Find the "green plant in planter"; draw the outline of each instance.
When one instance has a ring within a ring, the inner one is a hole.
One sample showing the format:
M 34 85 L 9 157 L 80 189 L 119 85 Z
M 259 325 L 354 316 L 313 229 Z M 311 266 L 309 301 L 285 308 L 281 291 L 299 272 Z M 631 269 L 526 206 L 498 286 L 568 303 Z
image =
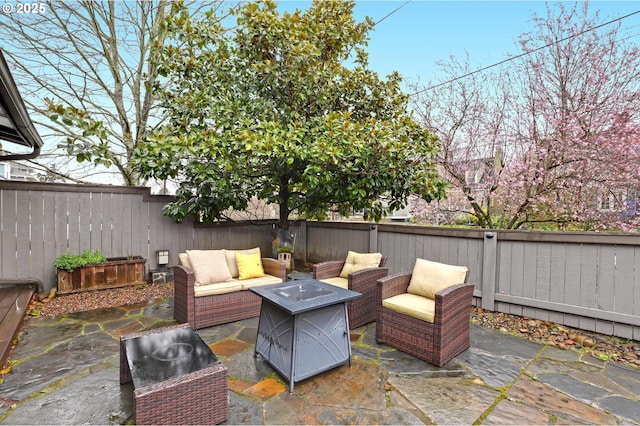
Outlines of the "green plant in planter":
M 59 256 L 54 262 L 54 266 L 58 269 L 66 270 L 72 272 L 76 269 L 89 264 L 105 263 L 108 259 L 97 249 L 93 252 L 87 250 L 81 255 L 75 255 L 68 253 Z
M 293 249 L 292 247 L 284 246 L 279 246 L 277 249 L 278 253 L 293 253 Z

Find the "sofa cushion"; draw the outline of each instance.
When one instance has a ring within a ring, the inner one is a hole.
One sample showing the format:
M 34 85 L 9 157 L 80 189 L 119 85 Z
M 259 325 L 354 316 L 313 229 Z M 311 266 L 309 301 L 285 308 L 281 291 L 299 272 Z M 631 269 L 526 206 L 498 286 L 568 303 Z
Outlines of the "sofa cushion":
M 383 307 L 412 317 L 433 323 L 435 314 L 435 300 L 430 298 L 425 297 L 409 293 L 404 293 L 385 299 L 381 302 Z
M 232 278 L 227 265 L 225 255 L 223 250 L 188 250 L 187 252 L 195 277 L 195 284 L 196 286 L 228 281 Z
M 192 269 L 191 263 L 190 263 L 188 255 L 185 251 L 184 253 L 180 253 L 178 254 L 179 260 L 180 265 L 181 265 L 189 269 Z
M 247 279 L 238 281 L 242 286 L 242 290 L 248 290 L 249 288 L 266 285 L 277 284 L 282 283 L 282 279 L 272 275 L 266 274 L 261 277 Z
M 244 280 L 252 278 L 258 278 L 264 276 L 264 270 L 262 265 L 261 256 L 260 252 L 256 253 L 247 254 L 239 252 L 236 252 L 236 260 L 238 268 L 239 274 L 239 279 Z
M 260 247 L 255 248 L 242 250 L 224 250 L 228 267 L 231 274 L 232 278 L 239 278 L 239 271 L 237 266 L 236 257 L 237 252 L 248 254 L 255 253 L 260 253 Z
M 224 294 L 238 291 L 242 291 L 242 284 L 237 280 L 230 280 L 232 281 L 227 281 L 194 287 L 194 296 L 197 297 Z
M 465 282 L 468 268 L 464 266 L 449 265 L 417 258 L 413 271 L 411 279 L 407 292 L 433 299 L 437 292 L 452 285 L 459 284 Z
M 329 278 L 320 280 L 322 282 L 336 286 L 344 289 L 348 289 L 348 285 L 349 281 L 348 278 L 338 277 L 331 277 L 333 278 Z
M 340 277 L 347 278 L 349 274 L 363 269 L 378 267 L 382 258 L 381 253 L 360 253 L 349 251 L 344 265 L 340 274 Z

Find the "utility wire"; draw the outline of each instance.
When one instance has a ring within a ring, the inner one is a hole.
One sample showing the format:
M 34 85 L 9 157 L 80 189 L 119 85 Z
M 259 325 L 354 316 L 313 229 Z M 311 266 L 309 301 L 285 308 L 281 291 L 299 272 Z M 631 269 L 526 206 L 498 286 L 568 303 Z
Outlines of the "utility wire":
M 378 24 L 386 19 L 392 15 L 403 7 L 410 3 L 413 0 L 409 0 L 407 1 L 389 13 L 379 20 L 380 21 L 375 22 L 374 26 Z
M 503 64 L 510 61 L 517 59 L 554 45 L 595 30 L 634 15 L 640 13 L 640 10 L 630 13 L 581 32 L 564 38 L 532 50 L 503 60 L 493 64 L 454 78 L 450 80 L 431 86 L 411 94 L 408 96 L 414 96 L 441 86 L 443 86 L 478 73 Z

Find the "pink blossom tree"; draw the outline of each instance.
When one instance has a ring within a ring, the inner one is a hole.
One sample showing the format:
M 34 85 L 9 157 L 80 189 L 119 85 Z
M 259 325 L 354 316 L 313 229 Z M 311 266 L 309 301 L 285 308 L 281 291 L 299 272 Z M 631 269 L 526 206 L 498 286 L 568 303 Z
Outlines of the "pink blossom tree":
M 624 36 L 619 23 L 602 25 L 598 13 L 589 15 L 587 3 L 579 3 L 570 8 L 559 2 L 553 7 L 547 6 L 547 16 L 533 16 L 534 30 L 520 37 L 519 42 L 523 52 L 503 72 L 480 73 L 422 93 L 415 100 L 424 125 L 438 135 L 444 147 L 441 165 L 447 172 L 454 193 L 463 194 L 467 200 L 463 209 L 481 226 L 513 229 L 543 223 L 552 223 L 562 228 L 636 230 L 640 222 L 636 213 L 640 174 L 640 49 Z M 468 181 L 469 173 L 476 169 L 484 174 L 484 180 Z M 449 68 L 455 72 L 460 70 L 459 64 L 453 60 Z M 437 115 L 434 111 L 449 111 L 448 116 Z M 480 189 L 472 190 L 471 182 L 475 182 Z M 467 180 L 461 180 L 463 170 Z

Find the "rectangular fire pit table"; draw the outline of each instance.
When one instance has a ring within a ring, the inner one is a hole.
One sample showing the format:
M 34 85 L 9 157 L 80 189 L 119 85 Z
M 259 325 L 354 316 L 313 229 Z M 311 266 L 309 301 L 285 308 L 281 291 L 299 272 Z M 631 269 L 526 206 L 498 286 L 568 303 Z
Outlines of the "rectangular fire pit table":
M 312 279 L 308 279 L 273 285 L 254 287 L 250 290 L 262 297 L 261 311 L 259 321 L 255 353 L 263 356 L 268 363 L 289 382 L 289 391 L 293 393 L 294 383 L 341 365 L 348 361 L 351 366 L 351 350 L 346 302 L 361 297 L 360 293 L 338 287 Z
M 135 418 L 136 424 L 218 424 L 228 419 L 228 400 L 227 369 L 193 329 L 187 324 L 172 326 L 128 335 L 120 337 L 120 385 L 133 381 Z

